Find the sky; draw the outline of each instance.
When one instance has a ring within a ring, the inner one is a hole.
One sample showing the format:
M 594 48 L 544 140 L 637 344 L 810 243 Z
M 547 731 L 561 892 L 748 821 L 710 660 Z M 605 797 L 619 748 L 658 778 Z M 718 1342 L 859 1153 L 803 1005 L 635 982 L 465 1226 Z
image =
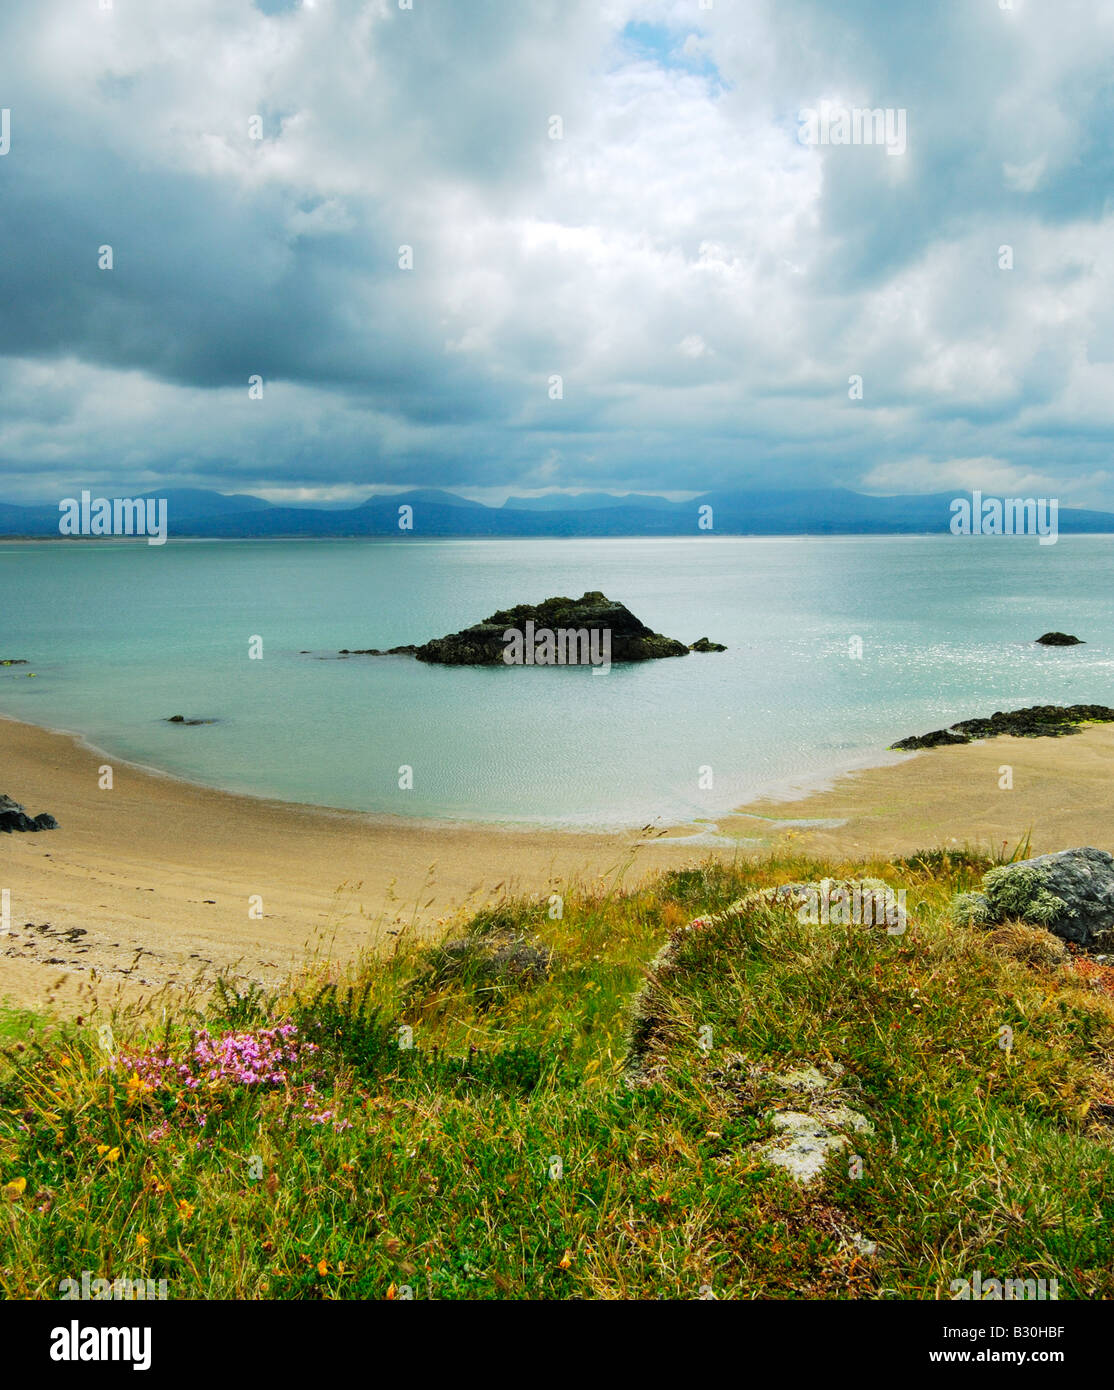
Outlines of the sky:
M 0 11 L 0 246 L 0 498 L 50 501 L 85 488 L 207 487 L 287 501 L 358 501 L 376 491 L 441 486 L 487 501 L 550 489 L 697 493 L 728 488 L 845 487 L 876 493 L 1037 494 L 1114 510 L 1114 6 L 1071 0 L 589 0 L 368 0 L 6 0 Z M 880 109 L 905 123 L 903 147 L 837 142 L 840 111 Z M 809 134 L 808 111 L 827 113 L 828 144 Z

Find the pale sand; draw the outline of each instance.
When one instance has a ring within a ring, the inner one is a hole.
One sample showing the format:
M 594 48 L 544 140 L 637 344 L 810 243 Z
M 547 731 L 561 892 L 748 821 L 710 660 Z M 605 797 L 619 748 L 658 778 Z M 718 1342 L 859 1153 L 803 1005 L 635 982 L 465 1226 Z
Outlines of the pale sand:
M 619 882 L 630 885 L 649 874 L 692 859 L 693 850 L 674 840 L 639 844 L 643 833 L 597 834 L 399 821 L 227 794 L 153 773 L 100 754 L 70 736 L 0 717 L 0 788 L 34 815 L 49 811 L 61 828 L 46 832 L 0 834 L 0 886 L 10 890 L 11 932 L 0 936 L 0 998 L 33 1005 L 51 998 L 72 1003 L 94 967 L 106 986 L 98 992 L 102 1002 L 117 988 L 130 995 L 167 984 L 181 986 L 224 969 L 273 984 L 304 963 L 308 954 L 349 961 L 365 949 L 392 944 L 392 932 L 443 930 L 443 922 L 507 893 L 551 895 L 576 883 Z M 98 789 L 98 768 L 107 762 L 115 769 L 113 790 Z M 248 917 L 251 895 L 262 897 L 262 920 Z
M 601 880 L 630 886 L 653 872 L 717 855 L 786 847 L 851 858 L 951 845 L 1012 846 L 1032 827 L 1035 851 L 1087 844 L 1114 851 L 1114 726 L 1095 726 L 1063 739 L 996 739 L 977 745 L 929 750 L 894 765 L 855 773 L 798 800 L 756 802 L 714 826 L 676 828 L 647 844 L 640 831 L 609 834 L 403 822 L 226 794 L 148 772 L 95 752 L 69 736 L 0 718 L 0 787 L 34 815 L 47 810 L 61 822 L 59 831 L 0 836 L 0 886 L 10 889 L 12 929 L 0 942 L 0 996 L 35 1006 L 50 999 L 73 1004 L 87 993 L 93 968 L 101 978 L 97 997 L 183 985 L 221 970 L 275 984 L 311 954 L 345 962 L 368 948 L 383 948 L 400 929 L 426 933 L 442 930 L 446 921 L 506 893 L 547 895 Z M 113 791 L 98 789 L 98 767 L 108 761 L 115 770 Z M 1013 790 L 999 790 L 999 767 L 1013 766 Z M 263 919 L 248 917 L 251 895 L 262 897 Z M 828 826 L 794 826 L 798 820 L 827 820 Z

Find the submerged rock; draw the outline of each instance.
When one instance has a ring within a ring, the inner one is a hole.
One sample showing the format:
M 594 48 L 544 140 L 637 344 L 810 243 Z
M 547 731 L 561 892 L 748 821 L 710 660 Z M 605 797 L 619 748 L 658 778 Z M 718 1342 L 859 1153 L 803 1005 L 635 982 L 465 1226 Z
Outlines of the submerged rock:
M 966 924 L 989 927 L 1014 919 L 1039 925 L 1056 936 L 1089 949 L 1108 949 L 1114 945 L 1114 856 L 1094 847 L 1081 847 L 1035 857 L 993 869 L 983 876 L 983 892 L 958 894 L 950 906 L 953 918 Z
M 655 632 L 636 618 L 624 604 L 608 599 L 601 591 L 587 591 L 580 598 L 554 597 L 535 605 L 520 605 L 498 612 L 468 628 L 422 644 L 393 647 L 386 654 L 408 654 L 425 663 L 457 665 L 502 665 L 509 646 L 504 634 L 510 629 L 522 635 L 525 665 L 604 664 L 605 659 L 615 662 L 639 661 L 685 655 L 691 650 L 706 652 L 726 649 L 704 637 L 690 649 L 686 644 Z M 373 648 L 359 653 L 344 651 L 340 655 L 384 654 Z
M 186 726 L 209 725 L 215 724 L 218 721 L 211 719 L 191 719 L 179 714 L 174 716 L 169 717 L 163 722 Z
M 23 807 L 6 795 L 0 795 L 0 831 L 8 833 L 15 831 L 30 832 L 59 828 L 58 822 L 51 814 L 41 813 L 33 818 L 27 815 Z
M 1056 631 L 1052 631 L 1044 634 L 1035 640 L 1037 644 L 1049 646 L 1067 646 L 1084 644 L 1083 640 L 1071 635 Z
M 1052 737 L 1073 734 L 1085 722 L 1114 722 L 1114 708 L 1101 705 L 1082 704 L 1065 707 L 1049 705 L 1027 707 L 1011 712 L 996 712 L 988 718 L 978 718 L 959 722 L 946 729 L 935 730 L 925 735 L 905 737 L 890 746 L 895 750 L 909 750 L 935 747 L 945 744 L 956 744 L 1006 734 L 1018 737 Z

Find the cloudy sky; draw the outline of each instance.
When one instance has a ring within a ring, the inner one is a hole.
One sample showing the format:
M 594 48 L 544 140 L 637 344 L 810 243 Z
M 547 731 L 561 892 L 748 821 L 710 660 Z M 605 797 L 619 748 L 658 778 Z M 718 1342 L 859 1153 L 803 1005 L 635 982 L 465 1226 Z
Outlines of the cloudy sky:
M 0 93 L 10 144 L 0 163 L 0 498 L 51 500 L 81 487 L 205 486 L 287 500 L 362 498 L 375 490 L 440 485 L 486 499 L 549 488 L 697 492 L 721 487 L 848 486 L 874 492 L 1038 490 L 1077 505 L 1114 506 L 1114 78 L 1114 6 L 1069 0 L 519 0 L 239 0 L 85 0 L 6 0 L 0 12 Z M 905 112 L 906 148 L 804 142 L 801 112 L 859 107 Z

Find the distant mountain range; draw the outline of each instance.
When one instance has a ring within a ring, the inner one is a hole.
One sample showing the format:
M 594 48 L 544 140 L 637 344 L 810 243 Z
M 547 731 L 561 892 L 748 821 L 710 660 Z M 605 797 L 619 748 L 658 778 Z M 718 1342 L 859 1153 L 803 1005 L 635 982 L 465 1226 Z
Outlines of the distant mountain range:
M 230 495 L 198 489 L 167 489 L 145 495 L 166 499 L 170 536 L 218 538 L 395 536 L 406 534 L 446 537 L 620 537 L 704 535 L 710 532 L 697 526 L 703 507 L 711 507 L 712 535 L 924 534 L 948 532 L 954 494 L 878 497 L 841 489 L 732 491 L 712 492 L 682 503 L 653 495 L 590 493 L 575 495 L 552 493 L 532 498 L 513 497 L 497 508 L 441 490 L 419 490 L 388 496 L 375 496 L 353 507 L 278 506 L 251 495 Z M 0 504 L 0 536 L 39 537 L 59 535 L 58 506 Z M 1060 508 L 1060 533 L 1114 532 L 1114 512 Z M 400 532 L 400 509 L 412 507 L 412 532 Z

